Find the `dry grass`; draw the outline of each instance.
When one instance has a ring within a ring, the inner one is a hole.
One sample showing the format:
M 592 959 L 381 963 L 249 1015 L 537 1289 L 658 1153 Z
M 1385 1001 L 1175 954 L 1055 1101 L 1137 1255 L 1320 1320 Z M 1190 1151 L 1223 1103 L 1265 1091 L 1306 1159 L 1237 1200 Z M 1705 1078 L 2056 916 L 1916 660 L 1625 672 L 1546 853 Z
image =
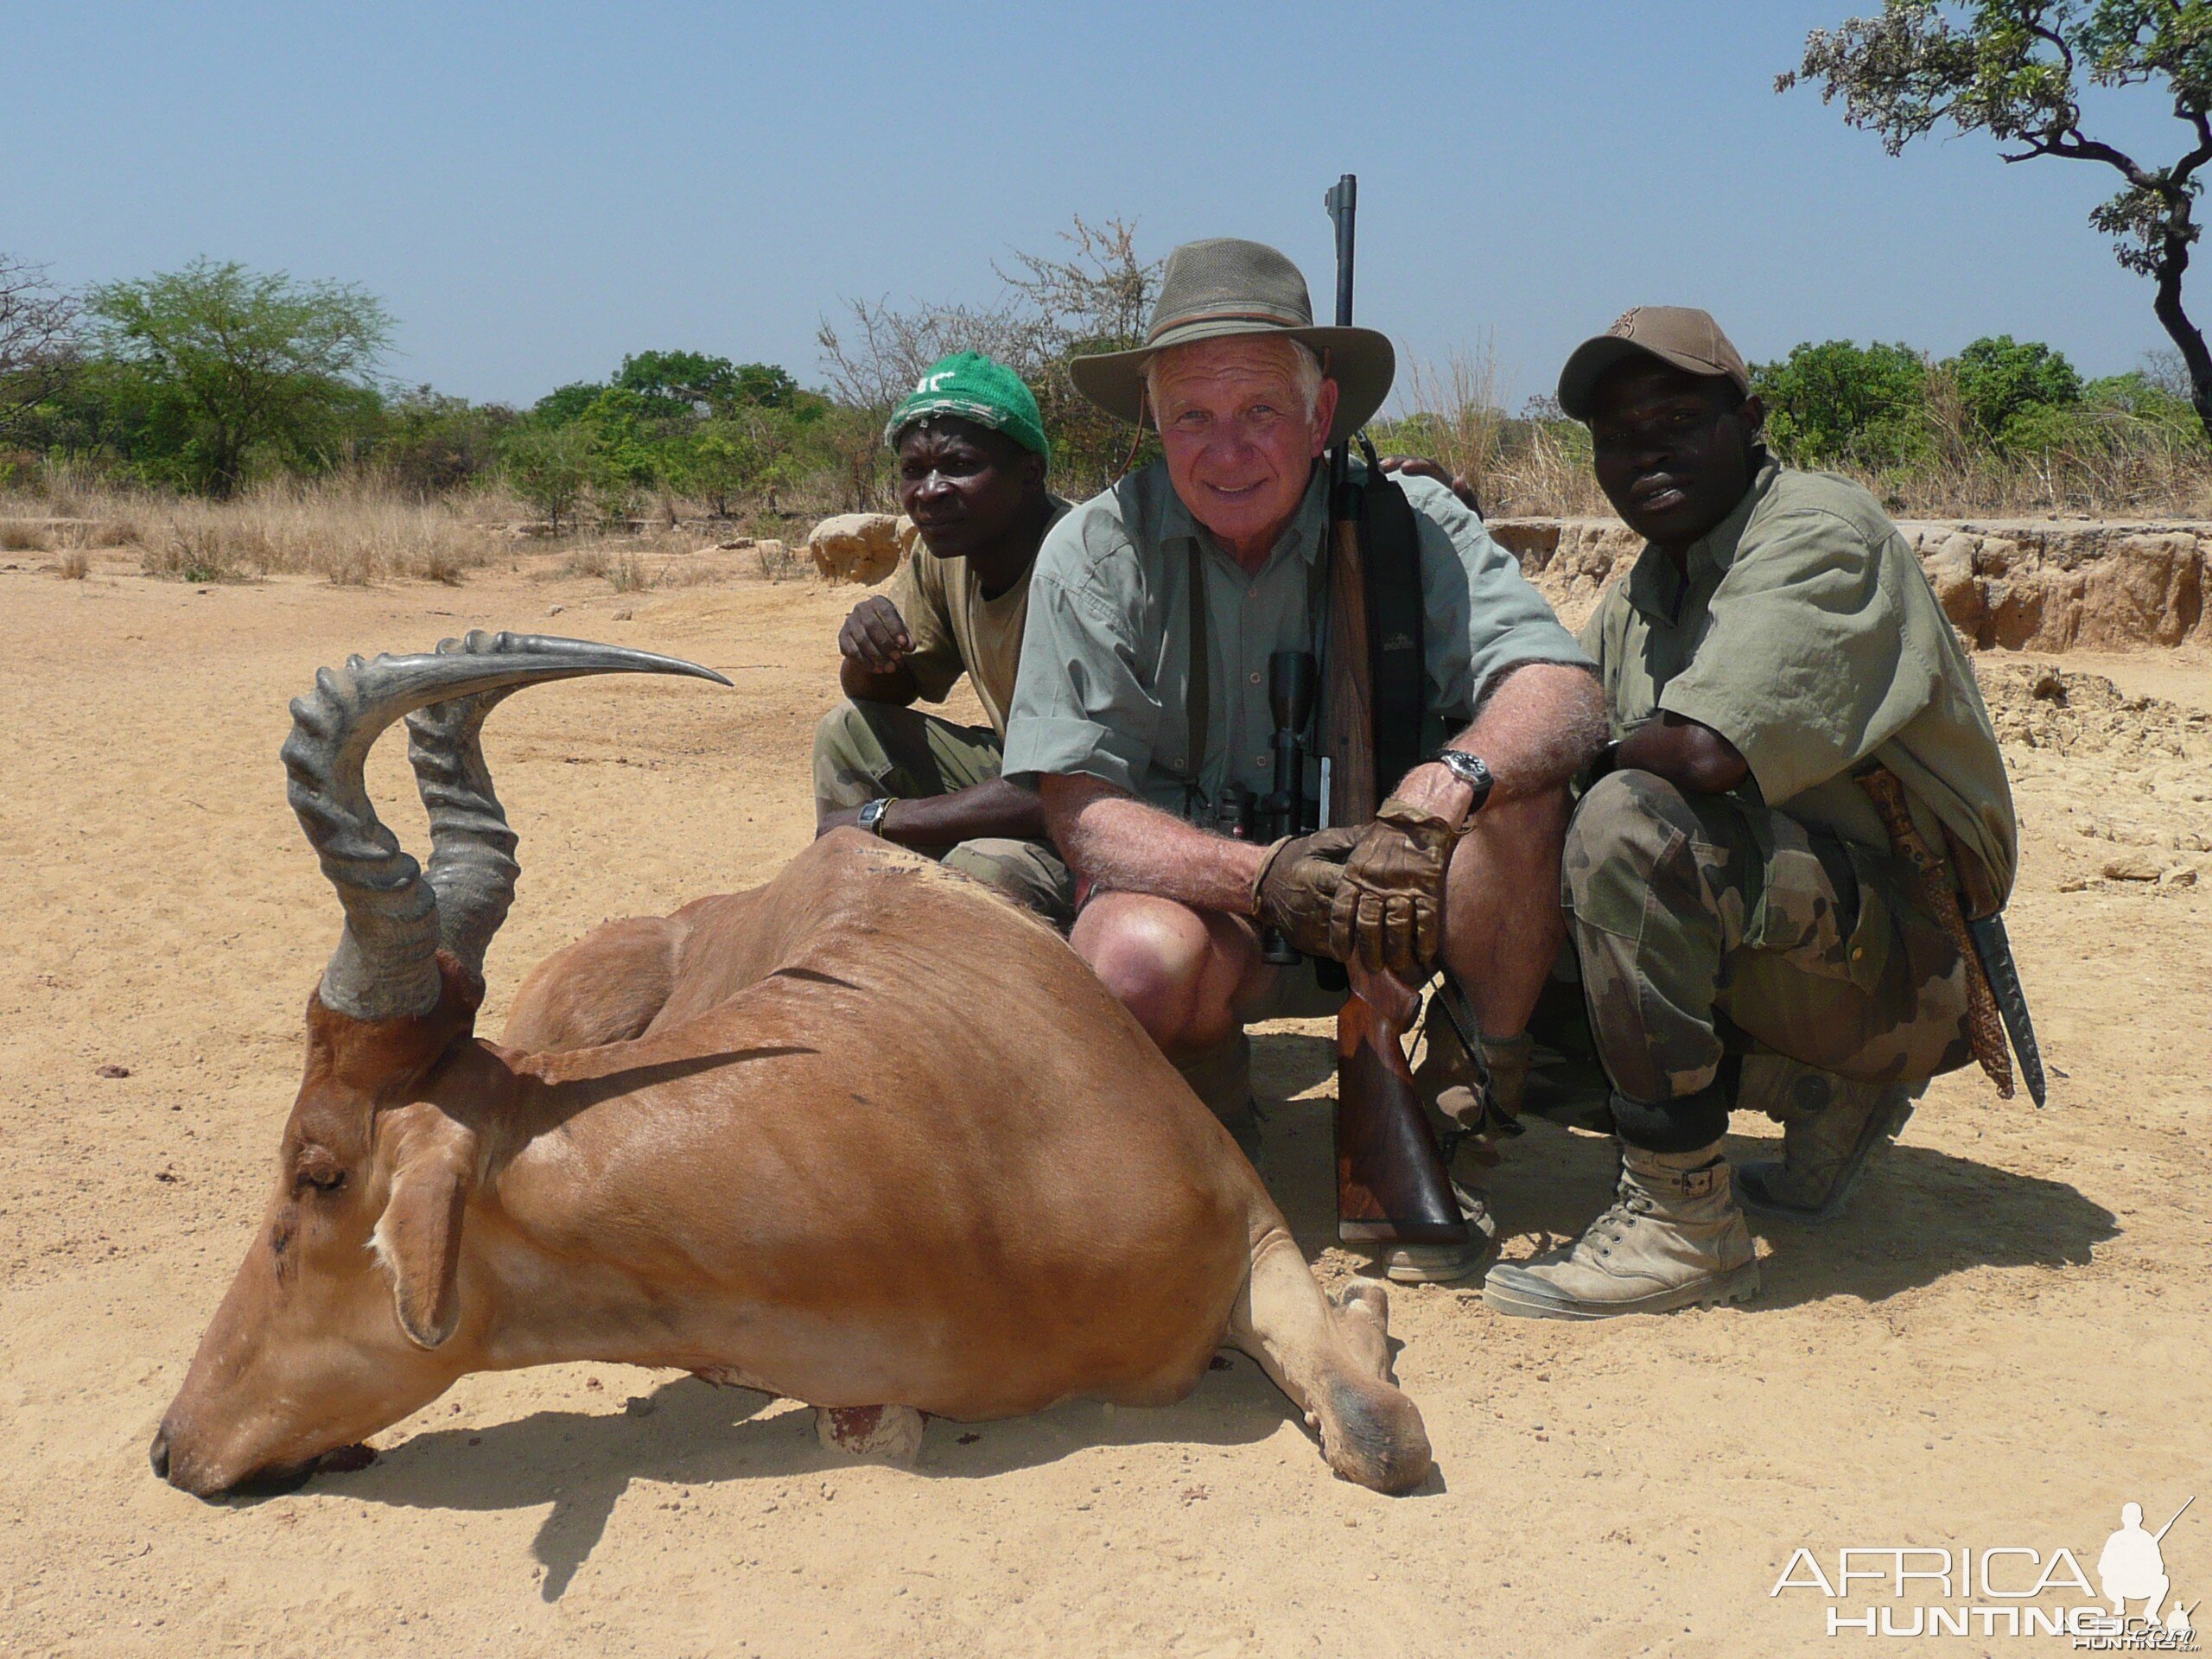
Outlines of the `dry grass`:
M 0 551 L 49 551 L 53 544 L 51 527 L 46 524 L 22 520 L 0 520 Z
M 139 547 L 141 570 L 149 575 L 202 582 L 255 578 L 277 573 L 316 573 L 338 584 L 365 584 L 402 577 L 455 584 L 501 551 L 505 521 L 516 510 L 499 498 L 463 498 L 426 503 L 369 478 L 274 481 L 220 503 L 105 483 L 62 467 L 53 469 L 39 506 L 60 522 L 58 527 L 0 519 L 0 543 L 11 547 Z
M 1472 353 L 1456 353 L 1440 365 L 1408 364 L 1401 376 L 1392 416 L 1374 429 L 1377 447 L 1433 460 L 1472 483 L 1486 517 L 1591 516 L 1610 512 L 1591 472 L 1587 437 L 1575 423 L 1510 417 L 1505 410 L 1505 389 L 1491 345 L 1487 342 Z
M 2128 442 L 2124 433 L 2116 442 L 2092 442 L 2007 461 L 1984 453 L 1950 458 L 1910 468 L 1844 469 L 1874 493 L 1894 514 L 1914 518 L 2089 517 L 2212 518 L 2212 454 L 2158 442 Z
M 126 518 L 92 519 L 78 518 L 60 521 L 56 529 L 56 543 L 63 549 L 81 550 L 135 546 L 141 541 L 143 531 L 137 520 Z
M 56 567 L 56 573 L 61 579 L 80 581 L 86 579 L 90 570 L 89 555 L 80 547 L 66 550 Z
M 174 500 L 161 512 L 159 528 L 144 543 L 140 565 L 149 574 L 201 581 L 287 572 L 313 572 L 337 583 L 356 585 L 405 576 L 457 585 L 468 569 L 487 563 L 498 550 L 491 526 L 465 518 L 445 504 L 425 504 L 399 494 L 335 485 L 293 486 L 263 488 L 228 503 Z
M 568 546 L 556 561 L 547 560 L 532 578 L 543 582 L 581 577 L 604 581 L 617 594 L 713 586 L 733 581 L 758 580 L 775 583 L 802 576 L 809 567 L 789 541 L 780 537 L 747 538 L 702 544 L 702 531 L 695 525 L 687 528 L 680 522 L 675 527 L 659 527 L 641 535 L 583 542 Z

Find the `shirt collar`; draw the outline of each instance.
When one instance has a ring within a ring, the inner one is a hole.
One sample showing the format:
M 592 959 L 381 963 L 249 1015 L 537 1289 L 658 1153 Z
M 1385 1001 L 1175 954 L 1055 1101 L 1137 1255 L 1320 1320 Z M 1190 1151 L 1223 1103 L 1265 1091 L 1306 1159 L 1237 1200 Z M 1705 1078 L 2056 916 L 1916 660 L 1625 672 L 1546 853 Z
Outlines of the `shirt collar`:
M 1274 544 L 1261 569 L 1262 573 L 1292 554 L 1301 557 L 1310 567 L 1319 557 L 1325 544 L 1328 504 L 1327 467 L 1317 461 L 1294 517 Z M 1198 522 L 1173 489 L 1162 461 L 1160 472 L 1166 487 L 1166 501 L 1160 518 L 1161 541 L 1197 538 L 1203 546 L 1228 558 L 1217 540 Z
M 1687 583 L 1671 557 L 1657 545 L 1647 542 L 1628 578 L 1628 598 L 1637 608 L 1656 620 L 1674 622 L 1684 588 L 1717 583 L 1731 567 L 1751 516 L 1771 490 L 1780 468 L 1775 460 L 1764 456 L 1750 486 L 1727 517 L 1690 547 L 1684 563 Z

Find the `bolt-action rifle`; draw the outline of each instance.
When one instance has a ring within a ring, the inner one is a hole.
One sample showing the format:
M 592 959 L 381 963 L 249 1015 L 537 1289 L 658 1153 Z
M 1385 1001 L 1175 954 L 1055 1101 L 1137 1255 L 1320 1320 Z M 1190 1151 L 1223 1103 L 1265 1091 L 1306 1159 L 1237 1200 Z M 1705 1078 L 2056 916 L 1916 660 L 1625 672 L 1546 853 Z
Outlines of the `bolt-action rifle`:
M 1420 1007 L 1417 992 L 1388 972 L 1370 973 L 1356 963 L 1347 966 L 1351 994 L 1338 1020 L 1338 1096 L 1335 1125 L 1340 1242 L 1463 1247 L 1467 1226 L 1415 1091 L 1402 1044 Z M 1377 805 L 1374 661 L 1361 533 L 1362 488 L 1351 476 L 1349 437 L 1329 452 L 1332 538 L 1321 740 L 1324 823 L 1357 824 L 1372 819 Z M 1353 321 L 1356 177 L 1347 173 L 1325 196 L 1335 232 L 1337 272 L 1335 324 L 1349 327 Z

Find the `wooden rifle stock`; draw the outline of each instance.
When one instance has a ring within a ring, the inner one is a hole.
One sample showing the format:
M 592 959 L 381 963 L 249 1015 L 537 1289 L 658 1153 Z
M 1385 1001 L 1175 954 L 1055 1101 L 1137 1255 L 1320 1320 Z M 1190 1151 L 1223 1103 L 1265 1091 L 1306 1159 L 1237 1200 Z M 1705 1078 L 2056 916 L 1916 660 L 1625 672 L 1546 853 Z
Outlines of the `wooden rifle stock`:
M 1338 1019 L 1338 1091 L 1335 1121 L 1339 1240 L 1344 1243 L 1460 1246 L 1467 1242 L 1466 1224 L 1414 1084 L 1403 1043 L 1420 1007 L 1418 995 L 1390 973 L 1371 973 L 1356 963 L 1347 965 L 1351 993 Z M 1342 460 L 1337 467 L 1322 741 L 1332 764 L 1327 817 L 1331 824 L 1357 824 L 1372 818 L 1376 809 L 1373 691 L 1364 575 L 1356 503 L 1344 487 Z

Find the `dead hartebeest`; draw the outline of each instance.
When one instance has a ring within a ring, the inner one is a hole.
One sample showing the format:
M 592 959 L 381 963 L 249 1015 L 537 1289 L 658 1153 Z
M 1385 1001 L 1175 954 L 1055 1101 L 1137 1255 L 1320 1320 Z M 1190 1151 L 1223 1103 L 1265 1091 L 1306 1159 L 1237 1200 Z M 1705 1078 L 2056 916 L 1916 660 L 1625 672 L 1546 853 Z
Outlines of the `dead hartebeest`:
M 342 937 L 307 1008 L 307 1059 L 266 1214 L 150 1448 L 155 1471 L 197 1495 L 300 1479 L 474 1372 L 579 1359 L 682 1368 L 831 1409 L 888 1408 L 918 1435 L 922 1413 L 973 1421 L 1031 1413 L 1076 1395 L 1153 1406 L 1185 1395 L 1224 1344 L 1249 1352 L 1305 1414 L 1338 1474 L 1389 1492 L 1421 1483 L 1432 1461 L 1420 1413 L 1392 1382 L 1381 1288 L 1324 1294 L 1251 1166 L 1127 1014 L 1058 937 L 981 886 L 857 830 L 819 840 L 763 888 L 697 900 L 664 918 L 614 921 L 543 962 L 520 989 L 502 1044 L 473 1035 L 486 950 L 512 903 L 518 865 L 479 743 L 485 715 L 514 689 L 543 681 L 625 670 L 721 677 L 680 660 L 583 641 L 477 632 L 429 654 L 353 659 L 293 704 L 289 794 L 346 912 Z M 404 715 L 432 836 L 427 871 L 399 849 L 365 795 L 362 766 L 379 732 Z

